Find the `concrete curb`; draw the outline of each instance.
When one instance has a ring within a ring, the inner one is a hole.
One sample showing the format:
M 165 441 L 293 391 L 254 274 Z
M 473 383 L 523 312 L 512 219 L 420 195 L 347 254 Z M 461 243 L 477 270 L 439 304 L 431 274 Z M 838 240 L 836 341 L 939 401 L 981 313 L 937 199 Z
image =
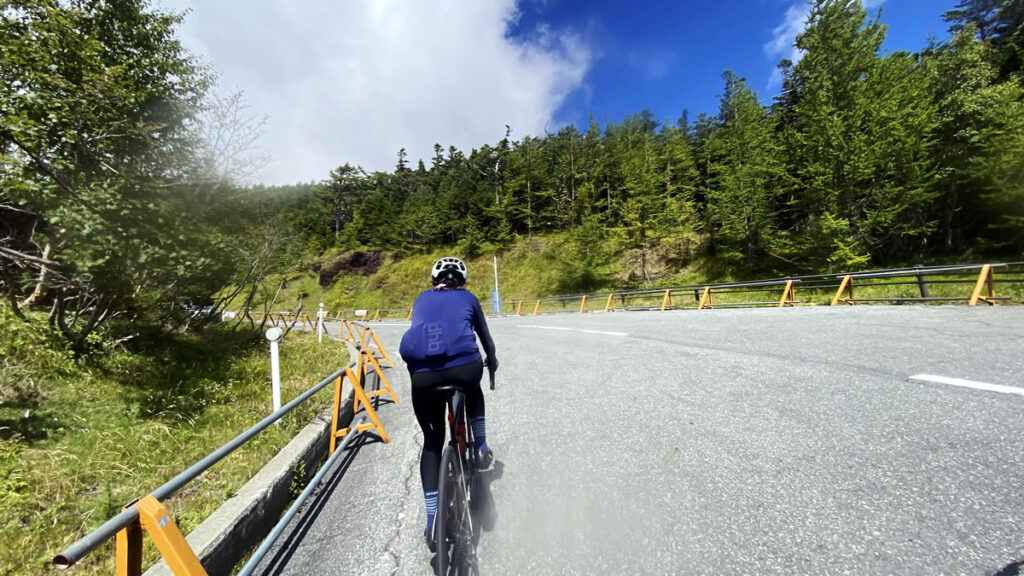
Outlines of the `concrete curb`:
M 311 478 L 322 463 L 326 460 L 331 426 L 331 406 L 319 414 L 233 496 L 226 501 L 187 536 L 187 541 L 210 576 L 229 576 L 240 560 L 269 533 L 291 502 L 289 491 L 296 467 L 303 461 L 306 478 Z M 340 408 L 339 426 L 347 426 L 352 422 L 354 397 L 352 387 L 346 383 L 347 393 L 343 390 L 345 400 Z M 145 572 L 145 576 L 174 576 L 165 561 L 161 560 Z M 350 358 L 358 358 L 358 351 L 347 341 Z

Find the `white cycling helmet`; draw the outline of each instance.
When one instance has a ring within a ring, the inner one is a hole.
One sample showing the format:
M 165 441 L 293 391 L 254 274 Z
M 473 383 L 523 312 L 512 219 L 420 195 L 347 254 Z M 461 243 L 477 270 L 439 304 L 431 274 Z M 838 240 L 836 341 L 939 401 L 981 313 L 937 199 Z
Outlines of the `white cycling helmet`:
M 463 261 L 458 258 L 452 257 L 443 257 L 436 261 L 432 268 L 432 279 L 437 280 L 446 270 L 452 270 L 460 273 L 464 282 L 468 276 L 467 268 Z

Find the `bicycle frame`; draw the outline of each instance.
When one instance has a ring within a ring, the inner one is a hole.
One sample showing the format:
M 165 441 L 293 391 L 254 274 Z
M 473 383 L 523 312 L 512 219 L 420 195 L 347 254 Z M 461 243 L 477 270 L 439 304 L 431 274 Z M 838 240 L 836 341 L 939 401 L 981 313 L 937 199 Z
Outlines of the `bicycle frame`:
M 477 466 L 477 456 L 471 427 L 467 425 L 467 418 L 464 393 L 457 387 L 448 388 L 447 406 L 449 421 L 449 440 L 443 453 L 439 481 L 438 515 L 463 514 L 455 534 L 448 534 L 448 520 L 438 519 L 437 545 L 439 573 L 445 574 L 452 569 L 457 574 L 468 574 L 477 572 L 473 529 L 470 509 L 472 498 L 472 488 Z M 459 455 L 451 460 L 456 463 L 455 475 L 459 477 L 456 501 L 449 502 L 446 486 L 449 472 L 446 455 L 454 452 Z M 446 556 L 449 546 L 450 535 L 451 559 Z
M 452 391 L 448 401 L 449 443 L 453 441 L 457 442 L 459 452 L 463 461 L 464 469 L 471 459 L 474 465 L 476 461 L 475 450 L 469 455 L 467 446 L 475 446 L 471 428 L 467 427 L 467 417 L 464 393 L 456 389 Z

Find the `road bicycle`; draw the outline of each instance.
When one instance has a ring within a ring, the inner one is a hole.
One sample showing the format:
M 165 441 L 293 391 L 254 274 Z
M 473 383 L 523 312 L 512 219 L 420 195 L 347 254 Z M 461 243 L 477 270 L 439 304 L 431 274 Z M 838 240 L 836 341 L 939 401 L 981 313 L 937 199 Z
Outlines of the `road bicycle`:
M 449 441 L 442 452 L 438 488 L 438 506 L 435 526 L 437 574 L 441 576 L 479 576 L 476 553 L 476 534 L 473 527 L 471 508 L 473 504 L 474 480 L 479 469 L 479 453 L 476 449 L 471 426 L 467 426 L 467 416 L 464 391 L 460 386 L 447 385 L 436 388 L 437 393 L 446 393 L 449 425 Z M 490 388 L 494 390 L 494 372 L 490 371 Z

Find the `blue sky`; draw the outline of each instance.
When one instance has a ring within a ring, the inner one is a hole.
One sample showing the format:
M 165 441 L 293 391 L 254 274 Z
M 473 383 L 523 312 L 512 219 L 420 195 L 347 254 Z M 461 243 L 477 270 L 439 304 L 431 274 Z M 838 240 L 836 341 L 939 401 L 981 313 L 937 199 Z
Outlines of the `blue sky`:
M 555 118 L 585 129 L 591 111 L 601 126 L 649 108 L 658 120 L 675 122 L 685 107 L 692 122 L 700 112 L 716 114 L 723 85 L 721 74 L 727 68 L 742 76 L 764 102 L 778 93 L 778 82 L 770 82 L 776 63 L 788 54 L 771 53 L 766 47 L 779 35 L 784 35 L 787 13 L 794 16 L 803 3 L 798 0 L 721 0 L 717 1 L 671 0 L 626 3 L 609 0 L 545 0 L 520 3 L 521 18 L 512 31 L 512 37 L 531 36 L 539 26 L 573 29 L 583 35 L 595 56 L 581 88 L 573 92 L 556 111 Z M 925 46 L 929 37 L 947 38 L 947 25 L 940 16 L 956 4 L 955 0 L 887 0 L 881 4 L 870 1 L 872 15 L 881 8 L 881 21 L 888 26 L 884 51 L 917 51 Z
M 332 169 L 347 162 L 371 170 L 392 170 L 401 147 L 411 160 L 432 158 L 434 143 L 466 151 L 499 141 L 510 124 L 515 139 L 552 132 L 571 122 L 585 130 L 591 111 L 602 126 L 647 108 L 661 121 L 675 122 L 685 107 L 693 120 L 701 113 L 716 114 L 726 68 L 744 77 L 766 104 L 779 88 L 771 78 L 780 57 L 793 57 L 792 40 L 803 25 L 804 0 L 655 0 L 633 3 L 593 0 L 304 0 L 300 3 L 271 0 L 154 0 L 159 7 L 188 13 L 178 32 L 185 46 L 219 73 L 221 95 L 242 91 L 249 115 L 268 118 L 258 149 L 274 159 L 247 180 L 273 184 L 325 179 Z M 957 0 L 867 0 L 874 9 L 880 6 L 889 31 L 884 49 L 918 51 L 932 35 L 945 40 L 947 26 L 940 18 Z

